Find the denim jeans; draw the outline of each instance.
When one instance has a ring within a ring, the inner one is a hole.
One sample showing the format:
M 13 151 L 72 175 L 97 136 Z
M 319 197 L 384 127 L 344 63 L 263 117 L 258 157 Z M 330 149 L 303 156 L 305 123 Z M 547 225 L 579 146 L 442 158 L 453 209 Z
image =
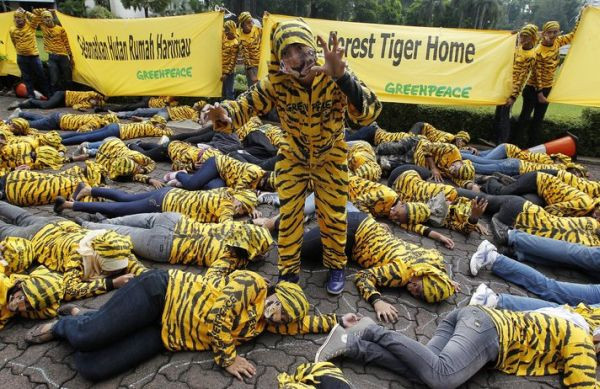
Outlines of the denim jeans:
M 479 161 L 472 160 L 477 156 L 467 156 L 467 153 L 464 154 L 463 159 L 471 160 L 476 173 L 486 175 L 490 175 L 496 172 L 502 173 L 511 176 L 519 174 L 520 160 L 516 159 L 493 160 L 489 160 L 483 159 Z
M 488 363 L 497 359 L 499 351 L 499 340 L 497 330 L 491 318 L 479 308 L 471 306 L 455 310 L 448 314 L 437 328 L 431 340 L 425 345 L 398 332 L 374 324 L 367 328 L 361 338 L 354 336 L 348 337 L 348 349 L 343 355 L 365 363 L 373 363 L 413 380 L 416 378 L 431 388 L 454 388 L 464 383 Z
M 366 141 L 371 144 L 374 144 L 374 140 L 375 134 L 378 128 L 375 124 L 369 126 L 363 127 L 356 131 L 351 133 L 350 131 L 346 130 L 345 133 L 345 141 L 352 141 L 361 140 Z
M 34 98 L 34 91 L 36 87 L 44 96 L 49 97 L 48 87 L 42 63 L 38 55 L 30 56 L 17 55 L 17 63 L 22 75 L 23 80 L 26 86 L 29 98 Z
M 548 307 L 556 307 L 560 305 L 556 303 L 540 299 L 533 298 L 529 297 L 512 295 L 503 293 L 498 296 L 499 297 L 498 302 L 496 306 L 497 309 L 504 309 L 516 311 L 530 311 Z M 596 308 L 600 307 L 600 304 L 592 304 L 591 307 Z
M 173 189 L 172 187 L 165 187 L 151 191 L 133 194 L 110 188 L 93 188 L 91 192 L 92 196 L 106 198 L 114 202 L 83 202 L 75 201 L 73 205 L 73 210 L 81 212 L 92 213 L 98 212 L 104 214 L 114 217 L 130 215 L 142 213 L 161 212 L 162 206 L 162 202 L 167 192 Z
M 225 100 L 231 100 L 235 99 L 234 85 L 235 77 L 235 73 L 231 73 L 227 75 L 223 81 L 222 90 L 222 94 Z
M 20 237 L 30 239 L 42 228 L 53 221 L 64 220 L 62 217 L 46 217 L 34 215 L 22 208 L 0 200 L 0 217 L 8 222 L 0 221 L 0 240 L 10 236 L 15 237 Z
M 210 182 L 212 186 L 217 182 L 223 182 L 218 171 L 215 157 L 208 158 L 193 174 L 191 174 L 180 172 L 176 174 L 176 179 L 181 183 L 183 188 L 187 190 L 197 190 L 205 188 Z M 221 181 L 213 181 L 217 179 Z
M 111 124 L 96 130 L 84 133 L 80 133 L 74 132 L 61 135 L 63 145 L 75 145 L 80 144 L 84 142 L 94 142 L 101 141 L 109 137 L 120 137 L 120 127 L 118 123 L 111 123 Z
M 63 91 L 69 89 L 72 79 L 72 71 L 70 58 L 65 55 L 49 54 L 48 62 L 47 62 L 49 70 L 50 82 L 50 90 L 52 94 L 58 91 Z
M 505 159 L 507 158 L 506 149 L 506 145 L 507 144 L 503 143 L 492 149 L 481 151 L 478 156 L 488 159 L 496 160 Z
M 170 118 L 167 108 L 139 108 L 132 111 L 124 111 L 116 113 L 119 119 L 129 119 L 134 116 L 143 117 L 151 117 L 155 115 L 161 116 L 167 120 L 171 119 Z
M 520 286 L 537 295 L 542 299 L 562 304 L 576 305 L 582 302 L 588 304 L 595 304 L 600 303 L 600 285 L 588 284 L 581 284 L 557 281 L 546 276 L 535 269 L 527 265 L 512 259 L 503 255 L 499 255 L 492 266 L 492 272 L 501 278 Z
M 30 99 L 23 102 L 19 104 L 19 108 L 28 108 L 49 109 L 63 107 L 65 107 L 65 101 L 66 91 L 54 91 L 51 97 L 48 98 L 48 100 L 42 100 Z
M 99 310 L 82 315 L 61 317 L 52 331 L 57 338 L 67 340 L 76 351 L 75 364 L 77 371 L 90 380 L 101 380 L 132 368 L 165 349 L 161 339 L 161 318 L 164 308 L 169 276 L 165 270 L 152 269 L 131 280 L 118 290 Z
M 60 119 L 63 113 L 55 112 L 47 116 L 25 111 L 19 113 L 19 117 L 27 120 L 31 128 L 34 128 L 40 131 L 45 131 L 60 130 Z
M 130 236 L 132 240 L 134 253 L 143 258 L 154 261 L 166 263 L 169 259 L 172 246 L 175 226 L 181 218 L 181 214 L 170 212 L 164 213 L 145 213 L 104 220 L 100 223 L 83 222 L 82 226 L 91 229 L 107 229 L 112 230 L 126 236 Z

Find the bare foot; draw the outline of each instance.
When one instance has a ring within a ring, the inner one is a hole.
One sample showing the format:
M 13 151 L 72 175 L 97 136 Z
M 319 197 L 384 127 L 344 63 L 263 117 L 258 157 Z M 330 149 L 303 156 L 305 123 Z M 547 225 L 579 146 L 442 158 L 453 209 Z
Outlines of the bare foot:
M 260 217 L 252 220 L 253 224 L 263 227 L 271 231 L 274 229 L 275 223 L 275 219 Z

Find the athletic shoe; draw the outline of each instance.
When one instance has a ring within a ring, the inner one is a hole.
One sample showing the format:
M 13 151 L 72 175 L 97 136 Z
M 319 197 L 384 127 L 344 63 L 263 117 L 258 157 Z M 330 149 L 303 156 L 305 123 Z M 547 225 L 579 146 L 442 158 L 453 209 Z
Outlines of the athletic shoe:
M 161 137 L 158 142 L 159 145 L 163 145 L 169 142 L 170 140 L 170 138 L 168 136 L 164 135 L 162 136 Z
M 174 171 L 166 173 L 163 178 L 163 181 L 168 183 L 169 182 L 176 179 L 176 174 L 182 172 L 182 173 L 186 173 L 186 171 L 185 170 L 181 170 L 177 171 Z
M 330 269 L 329 272 L 326 287 L 327 293 L 334 295 L 339 295 L 343 291 L 345 282 L 344 273 L 344 269 Z
M 366 328 L 372 325 L 377 325 L 377 324 L 374 320 L 369 317 L 365 317 L 367 316 L 361 318 L 357 324 L 347 329 L 346 328 L 346 332 L 349 336 L 354 335 L 358 337 L 359 338 L 361 338 Z
M 496 172 L 492 175 L 497 178 L 502 184 L 506 186 L 514 183 L 515 181 L 516 183 L 516 179 L 510 176 L 499 172 Z
M 391 164 L 390 160 L 388 156 L 383 155 L 379 157 L 379 163 L 382 170 L 387 171 L 391 170 Z
M 491 228 L 494 239 L 494 243 L 499 246 L 502 245 L 507 245 L 508 241 L 508 232 L 510 228 L 509 226 L 501 222 L 495 214 L 491 220 Z
M 20 101 L 16 101 L 12 103 L 7 107 L 7 110 L 13 110 L 19 107 Z
M 498 302 L 498 295 L 490 288 L 486 284 L 482 283 L 478 287 L 475 292 L 472 296 L 470 300 L 469 305 L 481 305 L 487 307 L 493 308 L 497 306 Z
M 328 361 L 344 353 L 347 349 L 347 334 L 344 328 L 340 324 L 336 324 L 331 331 L 322 346 L 318 350 L 315 356 L 315 363 L 321 362 Z
M 36 90 L 34 90 L 34 95 L 35 99 L 42 100 L 47 100 L 47 97 L 43 95 L 43 94 Z
M 278 207 L 280 206 L 279 195 L 275 192 L 263 192 L 258 195 L 258 203 L 261 204 L 265 204 L 272 205 Z
M 77 155 L 84 155 L 88 153 L 89 146 L 89 142 L 85 141 L 87 142 L 83 142 L 79 145 L 78 145 L 74 154 Z
M 492 264 L 495 262 L 496 256 L 494 255 L 489 255 L 493 252 L 497 252 L 497 248 L 493 244 L 486 240 L 483 240 L 478 247 L 476 252 L 472 256 L 470 262 L 470 270 L 472 275 L 475 276 L 477 275 L 479 270 L 483 268 L 490 269 Z
M 20 113 L 22 112 L 21 108 L 19 108 L 17 107 L 11 115 L 9 115 L 7 119 L 9 120 L 11 119 L 18 118 Z

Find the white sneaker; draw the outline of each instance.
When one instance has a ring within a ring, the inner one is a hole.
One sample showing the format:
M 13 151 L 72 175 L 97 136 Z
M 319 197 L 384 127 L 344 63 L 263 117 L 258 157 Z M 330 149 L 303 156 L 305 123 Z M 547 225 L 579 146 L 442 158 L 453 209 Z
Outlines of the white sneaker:
M 180 188 L 182 187 L 182 184 L 176 179 L 172 179 L 166 183 L 166 186 Z
M 75 155 L 82 155 L 87 154 L 88 149 L 89 145 L 89 142 L 82 142 L 81 144 L 77 146 L 75 153 Z
M 279 197 L 277 193 L 275 192 L 264 192 L 258 195 L 258 203 L 260 204 L 264 204 L 273 205 L 279 207 L 280 205 Z
M 7 120 L 18 118 L 20 113 L 22 112 L 22 109 L 17 107 L 13 112 L 12 114 L 8 116 Z
M 472 255 L 470 262 L 470 270 L 472 275 L 476 276 L 481 268 L 489 269 L 494 262 L 497 256 L 497 248 L 493 244 L 486 240 L 483 240 L 478 247 L 477 251 Z
M 169 142 L 170 140 L 168 136 L 165 135 L 161 136 L 161 137 L 158 142 L 159 145 L 163 145 Z
M 486 284 L 482 283 L 478 287 L 475 292 L 472 296 L 470 300 L 469 305 L 481 305 L 487 307 L 493 308 L 497 306 L 498 300 L 498 295 L 490 288 Z
M 347 347 L 347 334 L 344 328 L 340 324 L 336 324 L 331 331 L 322 346 L 318 350 L 315 356 L 315 363 L 327 361 L 332 359 L 342 354 L 346 351 Z

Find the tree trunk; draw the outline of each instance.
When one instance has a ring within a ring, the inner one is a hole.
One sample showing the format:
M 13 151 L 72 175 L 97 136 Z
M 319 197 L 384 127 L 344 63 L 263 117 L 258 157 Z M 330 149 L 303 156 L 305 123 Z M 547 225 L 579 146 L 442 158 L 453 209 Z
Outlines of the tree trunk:
M 145 18 L 148 18 L 149 11 L 148 7 L 144 7 L 144 10 Z

